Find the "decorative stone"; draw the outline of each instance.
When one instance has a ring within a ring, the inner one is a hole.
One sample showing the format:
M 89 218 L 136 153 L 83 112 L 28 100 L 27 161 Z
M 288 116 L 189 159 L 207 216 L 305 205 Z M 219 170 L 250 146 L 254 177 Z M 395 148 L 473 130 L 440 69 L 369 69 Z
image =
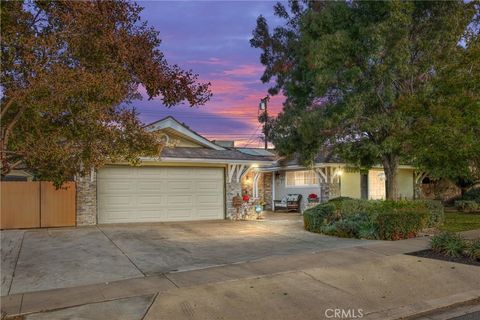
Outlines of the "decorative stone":
M 97 207 L 96 172 L 93 172 L 93 175 L 89 174 L 83 177 L 79 176 L 76 177 L 76 183 L 77 195 L 76 193 L 77 226 L 94 225 L 97 223 Z
M 226 218 L 229 219 L 235 219 L 237 215 L 237 210 L 234 206 L 233 202 L 233 198 L 238 195 L 242 194 L 242 191 L 241 184 L 242 183 L 233 181 L 231 182 L 227 182 L 226 185 Z

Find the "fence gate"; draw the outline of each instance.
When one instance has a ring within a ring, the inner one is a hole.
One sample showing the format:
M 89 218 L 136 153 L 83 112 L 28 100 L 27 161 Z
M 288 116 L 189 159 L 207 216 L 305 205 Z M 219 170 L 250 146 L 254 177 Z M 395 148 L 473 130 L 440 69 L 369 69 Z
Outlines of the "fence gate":
M 76 222 L 76 189 L 75 182 L 67 182 L 58 190 L 49 182 L 39 181 L 27 182 L 5 181 L 0 183 L 1 192 L 0 229 L 32 228 L 49 227 L 75 226 Z

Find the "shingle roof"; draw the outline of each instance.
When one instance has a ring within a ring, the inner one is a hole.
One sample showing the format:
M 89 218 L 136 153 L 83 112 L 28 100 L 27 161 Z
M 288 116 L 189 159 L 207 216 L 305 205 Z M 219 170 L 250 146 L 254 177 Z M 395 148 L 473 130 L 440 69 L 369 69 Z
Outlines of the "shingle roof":
M 321 163 L 342 163 L 343 161 L 336 155 L 331 152 L 329 152 L 323 151 L 325 152 L 321 152 L 316 155 L 314 161 L 316 164 Z M 295 154 L 294 156 L 288 158 L 284 158 L 279 160 L 278 163 L 280 166 L 287 166 L 302 165 L 299 154 Z
M 161 157 L 174 158 L 211 159 L 240 160 L 255 161 L 273 161 L 275 157 L 259 156 L 249 155 L 238 151 L 233 149 L 220 150 L 216 150 L 205 148 L 200 148 L 180 147 L 170 148 L 166 147 L 162 151 Z
M 253 148 L 239 147 L 235 148 L 235 149 L 243 153 L 251 155 L 260 156 L 265 156 L 272 157 L 276 156 L 275 152 L 271 149 L 269 150 L 258 148 Z

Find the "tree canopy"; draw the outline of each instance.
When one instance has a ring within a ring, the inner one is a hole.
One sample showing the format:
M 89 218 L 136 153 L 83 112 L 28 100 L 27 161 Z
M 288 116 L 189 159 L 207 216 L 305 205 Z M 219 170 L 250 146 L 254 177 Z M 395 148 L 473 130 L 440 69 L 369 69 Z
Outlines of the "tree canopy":
M 322 2 L 312 1 L 290 1 L 288 8 L 278 2 L 274 8 L 276 16 L 283 19 L 284 23 L 270 31 L 266 18 L 259 16 L 250 44 L 263 51 L 260 59 L 266 68 L 261 81 L 274 83 L 270 90 L 271 95 L 282 91 L 286 98 L 283 110 L 276 119 L 270 138 L 282 155 L 299 153 L 304 164 L 311 164 L 316 154 L 323 148 L 332 149 L 353 166 L 364 168 L 381 163 L 386 171 L 387 198 L 397 198 L 397 168 L 401 162 L 414 164 L 436 176 L 466 176 L 474 173 L 475 161 L 478 169 L 480 126 L 479 83 L 479 2 L 450 1 L 446 2 L 406 1 L 375 2 L 363 1 Z
M 1 160 L 2 176 L 20 164 L 24 164 L 40 178 L 53 181 L 59 184 L 77 174 L 83 174 L 110 161 L 122 161 L 137 162 L 140 156 L 157 156 L 162 145 L 154 135 L 145 131 L 133 106 L 134 101 L 141 98 L 141 92 L 145 91 L 149 98 L 160 97 L 163 104 L 168 107 L 184 102 L 192 106 L 204 104 L 210 97 L 209 84 L 198 84 L 196 75 L 177 66 L 168 64 L 159 48 L 160 42 L 159 33 L 140 19 L 141 7 L 130 1 L 1 1 L 1 86 L 3 95 L 1 99 Z

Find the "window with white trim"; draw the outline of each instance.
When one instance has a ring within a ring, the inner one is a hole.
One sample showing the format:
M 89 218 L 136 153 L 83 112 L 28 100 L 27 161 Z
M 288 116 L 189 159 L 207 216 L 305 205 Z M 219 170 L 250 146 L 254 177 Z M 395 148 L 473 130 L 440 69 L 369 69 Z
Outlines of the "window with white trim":
M 286 174 L 286 186 L 289 187 L 293 187 L 314 186 L 318 184 L 316 173 L 312 171 L 304 170 L 306 171 L 287 171 Z

